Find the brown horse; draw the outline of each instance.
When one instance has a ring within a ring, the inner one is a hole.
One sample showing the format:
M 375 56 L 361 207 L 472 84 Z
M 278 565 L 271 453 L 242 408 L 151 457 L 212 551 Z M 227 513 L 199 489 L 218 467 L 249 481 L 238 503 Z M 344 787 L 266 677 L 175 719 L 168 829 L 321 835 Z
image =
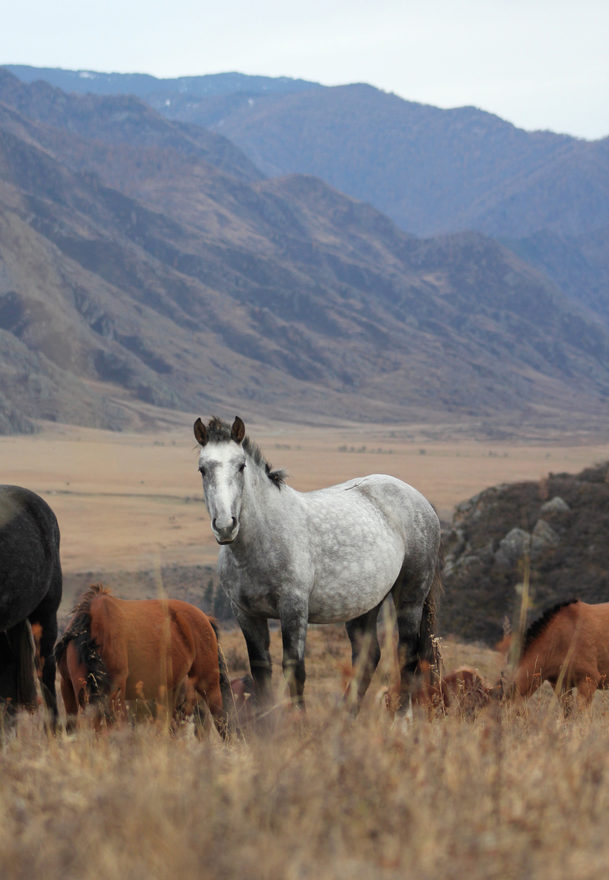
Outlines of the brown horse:
M 455 710 L 466 717 L 474 717 L 478 711 L 490 702 L 492 689 L 484 680 L 476 669 L 469 667 L 462 667 L 437 677 L 431 677 L 431 669 L 422 668 L 422 682 L 419 688 L 413 695 L 412 699 L 415 706 L 426 708 L 428 712 L 444 714 L 447 710 Z
M 509 697 L 527 697 L 534 693 L 544 681 L 549 681 L 562 702 L 566 713 L 570 708 L 569 691 L 577 687 L 577 706 L 583 708 L 589 706 L 596 690 L 608 687 L 607 677 L 609 673 L 609 603 L 588 604 L 578 600 L 568 600 L 549 609 L 529 627 L 524 636 L 520 659 L 508 682 L 502 681 L 503 695 Z M 505 648 L 505 640 L 500 644 Z
M 179 712 L 189 715 L 206 703 L 222 736 L 227 728 L 223 695 L 230 693 L 224 660 L 220 651 L 214 622 L 197 607 L 180 600 L 125 600 L 117 598 L 101 585 L 96 583 L 85 592 L 74 609 L 73 616 L 55 651 L 61 678 L 61 690 L 70 727 L 74 723 L 78 710 L 96 702 L 109 720 L 126 717 L 127 702 L 135 700 L 155 701 L 165 706 L 172 716 Z M 201 720 L 198 711 L 194 718 Z

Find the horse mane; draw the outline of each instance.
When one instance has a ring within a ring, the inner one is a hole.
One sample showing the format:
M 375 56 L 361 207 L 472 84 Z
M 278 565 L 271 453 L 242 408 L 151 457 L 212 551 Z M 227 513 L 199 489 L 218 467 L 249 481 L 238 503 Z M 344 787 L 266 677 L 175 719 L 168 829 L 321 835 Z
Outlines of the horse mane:
M 104 696 L 109 691 L 110 677 L 99 652 L 99 647 L 91 635 L 91 614 L 90 607 L 93 600 L 100 595 L 112 595 L 111 591 L 99 583 L 90 586 L 80 598 L 72 610 L 72 618 L 62 637 L 55 646 L 55 656 L 57 663 L 61 660 L 70 642 L 74 641 L 80 663 L 82 663 L 87 671 L 87 684 L 91 698 Z
M 265 459 L 258 445 L 256 444 L 246 435 L 242 441 L 242 445 L 247 455 L 253 460 L 255 464 L 264 469 L 267 477 L 279 490 L 285 483 L 286 475 L 284 469 L 273 469 L 271 464 Z M 231 426 L 219 418 L 213 416 L 206 427 L 210 442 L 227 442 L 231 440 Z
M 521 653 L 522 655 L 527 649 L 541 634 L 548 626 L 557 614 L 564 608 L 581 600 L 577 598 L 572 598 L 556 604 L 545 610 L 539 618 L 529 625 L 524 635 Z

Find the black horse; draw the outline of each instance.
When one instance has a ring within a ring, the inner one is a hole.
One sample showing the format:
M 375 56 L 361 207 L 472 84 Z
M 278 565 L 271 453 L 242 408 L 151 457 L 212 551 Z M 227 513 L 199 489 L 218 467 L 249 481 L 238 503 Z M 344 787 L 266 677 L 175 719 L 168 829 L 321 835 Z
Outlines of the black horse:
M 17 706 L 32 707 L 35 703 L 35 665 L 39 671 L 44 699 L 56 723 L 58 715 L 55 682 L 56 672 L 54 646 L 57 635 L 57 611 L 62 595 L 62 576 L 59 552 L 60 534 L 56 516 L 46 502 L 35 493 L 18 486 L 0 485 L 0 701 L 4 701 L 12 713 Z M 35 664 L 32 626 L 37 634 L 37 655 Z

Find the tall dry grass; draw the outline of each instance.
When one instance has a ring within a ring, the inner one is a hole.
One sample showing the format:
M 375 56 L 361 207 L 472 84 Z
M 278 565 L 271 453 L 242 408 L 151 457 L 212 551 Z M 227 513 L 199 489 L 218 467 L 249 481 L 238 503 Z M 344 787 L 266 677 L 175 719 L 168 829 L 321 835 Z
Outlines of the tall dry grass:
M 550 691 L 543 689 L 522 714 L 494 706 L 472 722 L 455 715 L 431 720 L 416 716 L 410 724 L 392 724 L 373 694 L 356 720 L 336 706 L 345 646 L 331 631 L 322 638 L 312 632 L 306 718 L 280 709 L 271 716 L 267 730 L 224 743 L 213 733 L 198 741 L 187 727 L 172 738 L 152 724 L 94 733 L 85 726 L 72 739 L 63 734 L 47 739 L 40 717 L 22 716 L 16 735 L 4 739 L 0 753 L 0 872 L 3 878 L 92 878 L 268 878 L 276 880 L 370 877 L 389 878 L 579 878 L 604 878 L 609 859 L 606 819 L 609 808 L 609 704 L 598 694 L 589 715 L 564 720 Z M 449 666 L 471 658 L 472 648 L 448 645 Z M 238 664 L 241 650 L 227 639 L 227 654 Z M 479 649 L 476 661 L 493 666 L 492 654 Z

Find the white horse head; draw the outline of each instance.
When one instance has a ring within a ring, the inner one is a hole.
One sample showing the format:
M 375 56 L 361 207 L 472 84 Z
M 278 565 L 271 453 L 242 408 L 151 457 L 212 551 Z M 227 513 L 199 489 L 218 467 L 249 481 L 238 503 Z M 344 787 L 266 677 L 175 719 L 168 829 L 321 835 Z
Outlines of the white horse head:
M 245 434 L 244 422 L 237 415 L 229 432 L 220 420 L 212 420 L 207 428 L 199 417 L 194 424 L 194 436 L 201 447 L 198 462 L 199 470 L 202 476 L 205 503 L 210 516 L 213 534 L 219 544 L 230 544 L 236 539 L 240 526 L 240 519 L 246 463 L 246 454 L 242 445 Z

